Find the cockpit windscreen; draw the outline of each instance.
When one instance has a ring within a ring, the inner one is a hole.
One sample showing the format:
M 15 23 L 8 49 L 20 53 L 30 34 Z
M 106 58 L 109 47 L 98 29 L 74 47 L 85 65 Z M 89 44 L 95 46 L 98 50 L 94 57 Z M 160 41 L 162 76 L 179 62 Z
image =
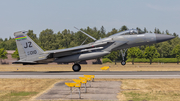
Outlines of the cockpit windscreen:
M 120 35 L 134 35 L 134 34 L 144 34 L 145 32 L 141 31 L 141 30 L 137 30 L 137 29 L 130 29 L 130 30 L 124 31 L 119 33 Z M 121 33 L 121 34 L 120 33 Z
M 140 30 L 134 29 L 128 29 L 130 30 L 123 31 L 113 35 L 111 36 L 115 36 L 118 35 L 116 36 L 123 35 L 134 35 L 138 34 L 142 34 L 146 33 Z

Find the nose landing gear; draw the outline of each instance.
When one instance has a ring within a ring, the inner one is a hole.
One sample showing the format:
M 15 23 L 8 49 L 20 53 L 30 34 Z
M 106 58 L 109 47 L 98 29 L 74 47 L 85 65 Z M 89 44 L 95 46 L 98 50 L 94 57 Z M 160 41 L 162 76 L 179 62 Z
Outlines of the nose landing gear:
M 127 62 L 123 60 L 121 63 L 121 65 L 125 65 L 126 63 Z
M 124 49 L 120 50 L 122 55 L 122 59 L 123 59 L 121 63 L 122 65 L 126 65 L 126 62 L 124 58 L 125 56 L 125 52 L 126 54 L 127 49 Z

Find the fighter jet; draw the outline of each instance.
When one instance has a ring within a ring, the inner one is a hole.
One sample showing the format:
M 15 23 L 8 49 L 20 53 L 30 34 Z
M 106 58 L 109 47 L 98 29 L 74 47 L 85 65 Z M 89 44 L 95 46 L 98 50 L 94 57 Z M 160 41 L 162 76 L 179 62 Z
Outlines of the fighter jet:
M 73 71 L 77 72 L 81 70 L 81 67 L 79 63 L 81 61 L 86 60 L 99 58 L 109 54 L 111 51 L 120 50 L 121 50 L 122 56 L 123 56 L 123 60 L 120 64 L 125 65 L 126 63 L 124 59 L 125 53 L 128 48 L 138 46 L 151 44 L 166 41 L 175 38 L 174 36 L 161 34 L 150 33 L 146 33 L 135 29 L 131 29 L 117 33 L 108 37 L 101 39 L 98 40 L 86 33 L 76 28 L 76 29 L 80 31 L 86 35 L 90 38 L 94 40 L 95 41 L 88 44 L 87 44 L 74 47 L 65 49 L 52 50 L 48 51 L 43 51 L 32 39 L 28 37 L 27 32 L 28 31 L 23 31 L 15 32 L 14 34 L 19 54 L 20 58 L 21 59 L 13 63 L 16 64 L 22 64 L 24 65 L 48 63 L 54 62 L 59 63 L 68 63 L 73 62 L 74 64 L 72 67 Z

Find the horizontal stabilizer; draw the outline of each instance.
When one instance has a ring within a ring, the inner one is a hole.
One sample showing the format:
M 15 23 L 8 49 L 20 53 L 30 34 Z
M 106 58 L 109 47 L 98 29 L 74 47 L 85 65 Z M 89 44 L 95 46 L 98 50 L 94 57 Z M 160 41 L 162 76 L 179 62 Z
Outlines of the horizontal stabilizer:
M 11 64 L 38 64 L 36 62 L 30 61 L 16 61 Z

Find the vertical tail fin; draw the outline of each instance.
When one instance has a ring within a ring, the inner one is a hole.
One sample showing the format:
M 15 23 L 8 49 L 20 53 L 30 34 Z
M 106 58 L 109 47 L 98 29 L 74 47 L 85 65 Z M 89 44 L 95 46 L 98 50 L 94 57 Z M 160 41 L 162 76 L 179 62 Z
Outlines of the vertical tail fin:
M 25 31 L 18 31 L 20 32 L 15 32 L 14 34 L 18 50 L 21 62 L 22 61 L 33 61 L 37 60 L 37 56 L 38 56 L 44 53 L 44 51 L 30 38 L 25 34 L 27 32 Z M 35 58 L 36 56 L 36 60 Z

